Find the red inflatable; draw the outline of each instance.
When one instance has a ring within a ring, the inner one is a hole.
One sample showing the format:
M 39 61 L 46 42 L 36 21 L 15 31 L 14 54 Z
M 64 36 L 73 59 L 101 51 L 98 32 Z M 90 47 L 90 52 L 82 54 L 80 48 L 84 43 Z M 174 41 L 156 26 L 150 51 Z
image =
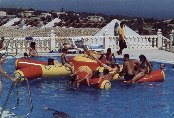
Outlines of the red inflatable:
M 150 73 L 151 74 L 146 75 L 136 82 L 139 82 L 137 83 L 146 82 L 160 82 L 164 81 L 165 77 L 164 71 L 162 70 L 155 70 Z
M 15 65 L 16 65 L 16 69 L 19 69 L 31 66 L 44 65 L 49 65 L 47 64 L 49 63 L 45 62 L 34 60 L 27 59 L 19 58 L 18 60 L 17 58 Z
M 16 70 L 14 73 L 15 77 L 18 77 L 23 76 L 29 80 L 31 80 L 42 77 L 43 73 L 42 68 L 41 66 L 30 66 L 28 67 Z M 24 79 L 20 80 L 23 81 L 23 80 Z

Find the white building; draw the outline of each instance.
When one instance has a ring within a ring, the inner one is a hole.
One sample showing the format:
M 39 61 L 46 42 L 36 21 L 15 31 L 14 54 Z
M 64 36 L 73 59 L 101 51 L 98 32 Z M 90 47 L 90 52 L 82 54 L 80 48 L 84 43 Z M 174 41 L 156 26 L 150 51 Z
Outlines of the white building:
M 7 12 L 3 11 L 0 11 L 0 17 L 3 17 L 7 15 Z
M 28 17 L 33 16 L 34 11 L 25 11 L 21 13 L 22 16 L 25 17 L 23 16 Z
M 51 16 L 51 14 L 49 13 L 41 13 L 40 17 L 44 17 Z
M 93 22 L 100 22 L 104 20 L 103 17 L 99 16 L 88 16 L 87 19 Z

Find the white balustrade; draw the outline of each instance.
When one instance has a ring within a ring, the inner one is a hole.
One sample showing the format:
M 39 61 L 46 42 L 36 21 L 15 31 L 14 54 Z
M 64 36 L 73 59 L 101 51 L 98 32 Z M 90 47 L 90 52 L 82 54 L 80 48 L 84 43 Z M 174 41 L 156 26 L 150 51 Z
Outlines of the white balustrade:
M 16 51 L 19 53 L 27 52 L 30 42 L 32 41 L 36 42 L 36 46 L 37 50 L 39 53 L 44 52 L 50 52 L 51 50 L 56 51 L 57 51 L 61 48 L 62 48 L 63 43 L 67 43 L 68 42 L 72 43 L 75 41 L 80 41 L 80 39 L 83 43 L 83 45 L 96 46 L 104 45 L 103 46 L 106 52 L 107 48 L 111 48 L 114 51 L 119 49 L 118 36 L 110 36 L 107 32 L 103 35 L 105 36 L 87 36 L 69 37 L 56 37 L 54 34 L 54 32 L 51 32 L 52 36 L 51 34 L 50 37 L 33 37 L 32 36 L 33 40 L 26 40 L 25 37 L 10 39 L 10 42 L 8 48 L 9 53 L 15 53 Z M 159 31 L 158 34 L 159 35 L 150 35 L 132 36 L 126 36 L 126 40 L 128 49 L 141 49 L 158 48 L 163 45 L 163 42 L 159 42 L 159 41 L 163 41 L 164 37 L 162 36 L 161 35 Z

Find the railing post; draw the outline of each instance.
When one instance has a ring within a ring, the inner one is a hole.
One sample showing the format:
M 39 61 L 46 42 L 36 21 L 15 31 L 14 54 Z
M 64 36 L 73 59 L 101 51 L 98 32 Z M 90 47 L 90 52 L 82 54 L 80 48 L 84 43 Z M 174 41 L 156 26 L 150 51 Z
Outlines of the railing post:
M 161 29 L 158 29 L 157 35 L 158 39 L 157 46 L 158 49 L 162 48 L 162 34 Z
M 170 44 L 169 51 L 171 47 L 172 47 L 174 35 L 174 30 L 172 30 L 170 34 Z
M 107 30 L 106 28 L 105 31 L 103 35 L 104 36 L 103 45 L 106 52 L 107 48 L 109 48 L 109 41 L 110 43 L 109 38 L 109 34 Z
M 51 46 L 50 49 L 51 53 L 53 51 L 54 53 L 55 49 L 55 35 L 54 30 L 51 30 L 50 38 L 51 42 Z

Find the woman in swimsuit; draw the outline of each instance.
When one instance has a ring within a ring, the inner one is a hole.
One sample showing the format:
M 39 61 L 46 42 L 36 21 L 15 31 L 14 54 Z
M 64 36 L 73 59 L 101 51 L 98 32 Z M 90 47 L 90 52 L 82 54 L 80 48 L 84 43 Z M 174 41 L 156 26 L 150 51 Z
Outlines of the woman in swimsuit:
M 152 66 L 150 62 L 148 61 L 144 55 L 140 55 L 139 57 L 140 61 L 139 73 L 135 75 L 133 79 L 132 78 L 132 83 L 134 83 L 138 80 L 144 76 L 146 75 L 144 74 L 149 74 L 152 70 Z

